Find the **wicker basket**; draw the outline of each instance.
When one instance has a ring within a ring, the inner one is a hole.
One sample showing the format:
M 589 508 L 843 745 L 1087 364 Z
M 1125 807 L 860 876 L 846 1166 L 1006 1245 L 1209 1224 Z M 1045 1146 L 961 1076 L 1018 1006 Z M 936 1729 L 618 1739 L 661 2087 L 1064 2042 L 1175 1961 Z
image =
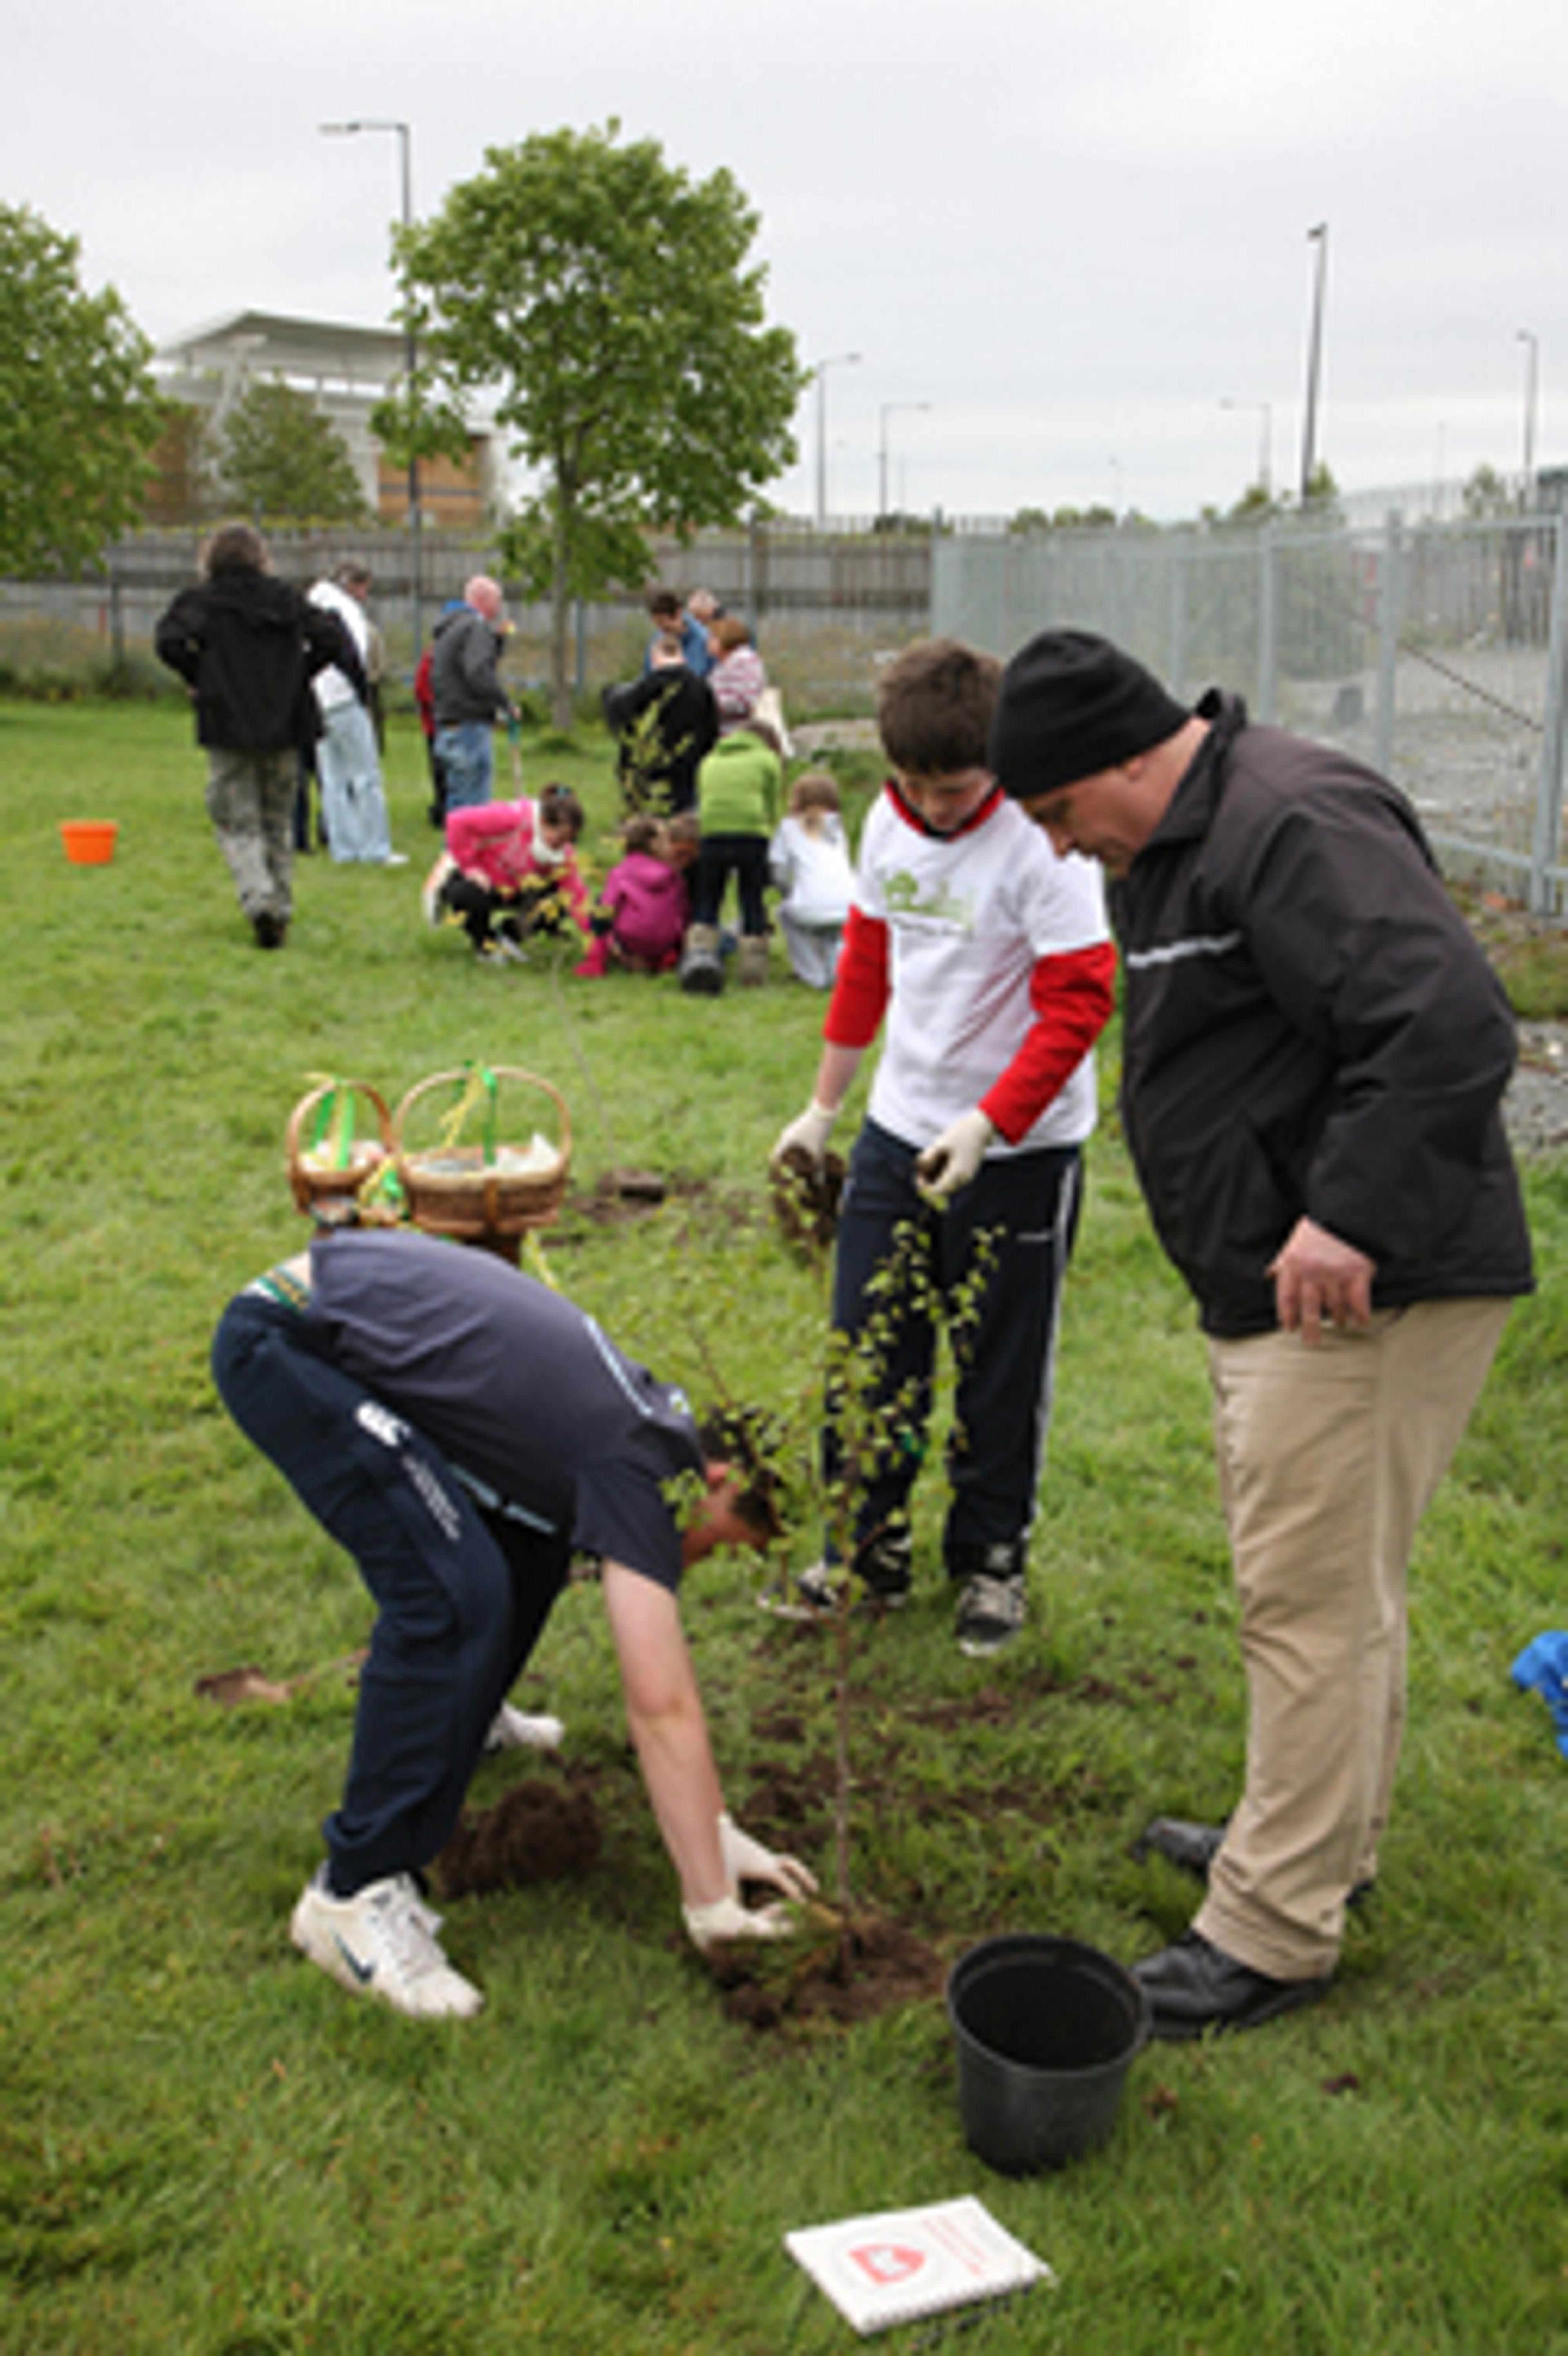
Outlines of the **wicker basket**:
M 347 1215 L 360 1188 L 392 1153 L 392 1132 L 388 1106 L 376 1089 L 360 1081 L 334 1079 L 313 1090 L 296 1104 L 289 1119 L 286 1136 L 287 1171 L 295 1203 L 303 1212 L 328 1220 Z M 374 1134 L 357 1134 L 356 1107 L 368 1104 L 374 1117 Z M 335 1111 L 346 1117 L 337 1140 L 329 1145 L 328 1133 Z
M 487 1123 L 496 1130 L 517 1123 L 516 1091 L 517 1085 L 548 1099 L 558 1135 L 553 1144 L 537 1135 L 528 1143 L 504 1142 L 498 1135 L 478 1143 L 460 1141 L 417 1148 L 407 1143 L 411 1115 L 422 1100 L 444 1088 L 457 1104 L 473 1083 L 473 1073 L 455 1069 L 433 1075 L 410 1090 L 397 1108 L 392 1126 L 393 1153 L 412 1223 L 424 1231 L 493 1247 L 556 1220 L 564 1196 L 571 1152 L 571 1122 L 566 1102 L 549 1083 L 517 1067 L 496 1066 L 486 1076 L 493 1086 Z M 512 1083 L 503 1115 L 503 1085 Z

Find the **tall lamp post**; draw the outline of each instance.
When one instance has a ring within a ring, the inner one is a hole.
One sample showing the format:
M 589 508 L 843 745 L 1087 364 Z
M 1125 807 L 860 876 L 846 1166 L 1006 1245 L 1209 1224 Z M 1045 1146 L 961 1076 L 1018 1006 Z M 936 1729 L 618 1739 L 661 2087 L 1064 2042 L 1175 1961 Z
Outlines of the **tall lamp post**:
M 902 412 L 928 412 L 933 405 L 927 402 L 883 402 L 880 411 L 879 459 L 879 519 L 884 521 L 888 516 L 888 421 L 892 414 Z
M 1310 327 L 1301 469 L 1300 496 L 1303 509 L 1308 505 L 1317 463 L 1316 433 L 1322 340 L 1323 314 L 1328 244 L 1328 222 L 1320 222 L 1307 231 L 1308 241 L 1317 243 L 1317 251 Z
M 418 664 L 422 640 L 422 526 L 419 461 L 411 449 L 407 470 L 407 497 L 410 529 L 411 605 L 412 637 L 412 661 Z M 411 130 L 409 123 L 399 120 L 365 118 L 321 124 L 319 130 L 324 135 L 348 136 L 367 133 L 390 133 L 397 136 L 400 147 L 400 219 L 405 231 L 412 226 Z M 404 323 L 404 366 L 411 421 L 418 354 L 416 333 L 410 319 Z
M 1256 410 L 1261 420 L 1258 468 L 1258 482 L 1266 498 L 1272 492 L 1272 404 L 1266 401 L 1250 402 L 1221 396 L 1218 405 L 1223 410 L 1234 412 L 1239 411 Z
M 1533 331 L 1517 330 L 1517 339 L 1527 346 L 1523 425 L 1523 498 L 1527 510 L 1531 501 L 1534 480 L 1536 434 L 1539 386 L 1539 337 Z
M 827 370 L 833 367 L 860 364 L 862 357 L 859 352 L 848 352 L 819 359 L 813 367 L 816 389 L 816 525 L 819 533 L 825 530 L 827 516 L 827 414 L 826 379 Z

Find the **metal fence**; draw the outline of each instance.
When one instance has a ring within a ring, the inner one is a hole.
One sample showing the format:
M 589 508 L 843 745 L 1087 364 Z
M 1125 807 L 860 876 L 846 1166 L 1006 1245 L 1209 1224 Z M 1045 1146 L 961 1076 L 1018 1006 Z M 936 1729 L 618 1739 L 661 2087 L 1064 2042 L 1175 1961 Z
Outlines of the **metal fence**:
M 700 584 L 754 623 L 770 670 L 791 712 L 868 713 L 872 710 L 878 656 L 904 644 L 928 626 L 930 573 L 928 533 L 834 530 L 771 520 L 748 530 L 699 533 L 686 545 L 672 538 L 653 543 L 654 577 L 683 592 Z M 133 534 L 110 552 L 103 574 L 85 579 L 0 583 L 0 661 L 16 671 L 147 657 L 157 618 L 180 586 L 196 577 L 200 534 L 193 530 Z M 348 555 L 368 561 L 373 574 L 372 612 L 385 632 L 390 675 L 407 680 L 437 612 L 476 570 L 503 573 L 495 547 L 480 537 L 427 530 L 420 536 L 420 628 L 415 631 L 412 549 L 406 530 L 343 527 L 307 532 L 269 532 L 273 562 L 280 575 L 304 586 Z M 649 626 L 641 594 L 630 591 L 572 608 L 572 661 L 576 688 L 586 698 L 640 664 Z M 505 669 L 514 686 L 540 683 L 549 674 L 550 616 L 547 605 L 523 601 L 513 590 L 507 602 L 516 626 Z
M 1563 832 L 1565 671 L 1568 668 L 1568 521 L 1557 512 L 1481 520 L 1282 521 L 1250 530 L 1147 527 L 1018 533 L 999 524 L 815 527 L 781 520 L 654 544 L 656 577 L 681 591 L 700 584 L 751 618 L 792 716 L 870 713 L 880 661 L 926 628 L 954 634 L 1006 656 L 1045 626 L 1097 628 L 1129 647 L 1188 699 L 1215 682 L 1242 691 L 1253 713 L 1342 748 L 1394 778 L 1415 801 L 1449 870 L 1494 883 L 1542 915 L 1562 912 L 1568 883 Z M 0 584 L 0 663 L 29 638 L 123 657 L 147 651 L 157 614 L 197 567 L 196 534 L 145 532 L 120 544 L 101 579 Z M 392 676 L 411 676 L 414 652 L 411 544 L 403 532 L 343 530 L 273 536 L 274 561 L 284 577 L 307 582 L 347 554 L 369 556 Z M 573 609 L 575 684 L 587 698 L 639 663 L 648 624 L 640 596 L 631 592 Z M 421 542 L 422 625 L 475 569 L 496 570 L 495 549 L 472 537 L 425 532 Z M 517 631 L 507 666 L 513 682 L 542 681 L 549 669 L 549 610 L 511 599 Z
M 1275 524 L 1250 531 L 1121 530 L 1083 533 L 941 537 L 933 549 L 932 626 L 1007 655 L 1041 627 L 1076 626 L 1102 631 L 1133 650 L 1187 700 L 1215 682 L 1243 692 L 1253 715 L 1336 745 L 1394 778 L 1415 802 L 1449 870 L 1496 883 L 1541 915 L 1560 911 L 1568 880 L 1563 837 L 1564 660 L 1568 654 L 1568 525 L 1560 515 L 1406 527 L 1392 514 L 1377 529 Z

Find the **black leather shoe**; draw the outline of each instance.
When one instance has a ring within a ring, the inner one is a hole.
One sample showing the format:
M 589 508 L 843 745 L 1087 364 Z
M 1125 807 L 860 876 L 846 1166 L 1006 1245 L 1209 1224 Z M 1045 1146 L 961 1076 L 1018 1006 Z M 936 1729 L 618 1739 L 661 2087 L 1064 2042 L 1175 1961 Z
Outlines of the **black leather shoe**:
M 1193 1821 L 1162 1816 L 1152 1819 L 1133 1845 L 1133 1857 L 1141 1863 L 1150 1853 L 1158 1855 L 1172 1865 L 1206 1881 L 1214 1858 L 1223 1842 L 1228 1824 L 1210 1825 Z M 1365 1904 L 1375 1893 L 1376 1878 L 1368 1878 L 1354 1884 L 1346 1895 L 1346 1906 L 1354 1910 Z
M 1157 2039 L 1173 2042 L 1195 2039 L 1210 2031 L 1248 2029 L 1320 1997 L 1330 1987 L 1332 1975 L 1304 1980 L 1279 1980 L 1258 1972 L 1229 1955 L 1191 1928 L 1171 1945 L 1133 1965 L 1133 1973 L 1149 1997 L 1151 2034 Z
M 1160 1815 L 1151 1820 L 1134 1845 L 1133 1856 L 1141 1863 L 1151 1852 L 1201 1879 L 1206 1879 L 1212 1862 L 1224 1839 L 1225 1824 L 1212 1825 Z

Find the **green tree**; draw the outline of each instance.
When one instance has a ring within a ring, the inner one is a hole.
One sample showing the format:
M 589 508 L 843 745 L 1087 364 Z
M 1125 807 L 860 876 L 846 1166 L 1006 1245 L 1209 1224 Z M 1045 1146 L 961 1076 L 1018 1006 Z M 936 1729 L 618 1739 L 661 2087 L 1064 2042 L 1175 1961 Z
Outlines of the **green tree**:
M 1491 519 L 1506 516 L 1514 511 L 1516 504 L 1512 492 L 1497 469 L 1484 461 L 1477 466 L 1464 486 L 1462 497 L 1464 512 L 1467 518 L 1477 520 Z
M 147 368 L 152 350 L 112 286 L 91 294 L 80 282 L 78 240 L 59 233 L 30 209 L 0 205 L 0 573 L 23 577 L 46 569 L 101 563 L 106 545 L 138 518 L 150 451 L 161 428 L 162 404 Z
M 377 430 L 400 450 L 415 416 L 427 451 L 436 432 L 455 442 L 464 399 L 482 389 L 536 486 L 501 537 L 505 562 L 530 594 L 552 601 L 552 711 L 559 725 L 570 721 L 569 623 L 571 598 L 647 577 L 649 530 L 735 523 L 795 453 L 789 424 L 805 379 L 791 333 L 764 324 L 764 269 L 747 259 L 759 220 L 727 169 L 696 183 L 649 138 L 623 145 L 613 119 L 602 130 L 561 130 L 486 153 L 485 171 L 453 189 L 433 219 L 398 234 L 408 316 L 421 341 L 421 383 L 378 412 Z
M 276 519 L 329 522 L 364 520 L 368 511 L 350 455 L 341 433 L 306 394 L 275 380 L 258 380 L 250 385 L 225 418 L 219 433 L 219 471 L 226 502 L 248 512 Z

